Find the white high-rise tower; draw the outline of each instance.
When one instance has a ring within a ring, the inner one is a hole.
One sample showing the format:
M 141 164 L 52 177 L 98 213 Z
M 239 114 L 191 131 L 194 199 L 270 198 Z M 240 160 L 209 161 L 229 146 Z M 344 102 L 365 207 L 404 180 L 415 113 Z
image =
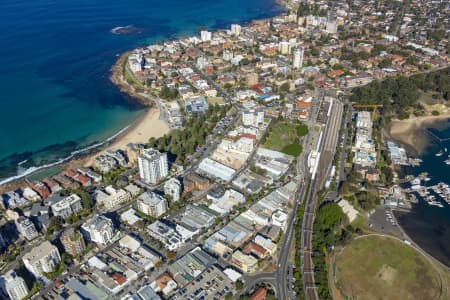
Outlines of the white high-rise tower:
M 168 175 L 168 168 L 167 153 L 161 153 L 154 149 L 145 149 L 138 158 L 139 173 L 141 180 L 147 183 L 151 184 L 155 184 Z
M 231 33 L 236 36 L 239 36 L 241 32 L 241 26 L 238 24 L 232 24 L 231 27 Z
M 208 31 L 204 30 L 203 29 L 200 33 L 201 41 L 204 42 L 211 41 L 212 37 L 212 33 Z
M 294 51 L 293 64 L 293 68 L 296 69 L 301 69 L 303 65 L 303 62 L 304 50 L 301 46 L 300 48 L 298 48 Z

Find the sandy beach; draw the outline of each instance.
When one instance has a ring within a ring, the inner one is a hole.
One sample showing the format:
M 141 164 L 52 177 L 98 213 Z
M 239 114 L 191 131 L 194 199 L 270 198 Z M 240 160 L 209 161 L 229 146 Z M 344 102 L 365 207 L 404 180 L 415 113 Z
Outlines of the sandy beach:
M 103 149 L 99 152 L 89 157 L 88 158 L 85 163 L 86 166 L 92 165 L 95 158 L 103 153 L 107 150 L 111 149 L 112 150 L 120 149 L 125 150 L 127 144 L 132 143 L 146 143 L 152 137 L 158 138 L 168 133 L 170 129 L 164 121 L 159 119 L 160 114 L 158 109 L 154 107 L 150 108 L 123 133 L 116 138 L 111 144 Z
M 391 137 L 409 147 L 419 154 L 420 154 L 427 148 L 430 143 L 430 136 L 426 133 L 425 128 L 439 121 L 442 121 L 450 118 L 450 111 L 437 116 L 411 117 L 405 120 L 392 120 L 389 130 Z
M 136 91 L 134 87 L 125 80 L 123 74 L 123 66 L 130 52 L 122 54 L 111 69 L 111 81 L 116 84 L 121 91 L 142 104 L 147 107 L 147 111 L 137 120 L 123 133 L 116 137 L 112 143 L 97 153 L 88 157 L 83 165 L 88 166 L 92 165 L 95 158 L 103 153 L 107 150 L 126 149 L 126 145 L 130 143 L 145 143 L 152 137 L 158 138 L 171 131 L 170 129 L 165 121 L 159 119 L 160 115 L 159 109 L 154 103 L 152 97 L 140 91 L 141 92 Z

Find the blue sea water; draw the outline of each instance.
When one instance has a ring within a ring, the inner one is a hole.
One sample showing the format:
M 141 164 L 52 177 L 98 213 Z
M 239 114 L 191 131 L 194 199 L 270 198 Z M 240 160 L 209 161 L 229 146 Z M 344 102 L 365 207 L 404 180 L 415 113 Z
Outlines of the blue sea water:
M 400 224 L 407 234 L 421 247 L 441 262 L 450 267 L 450 205 L 438 197 L 435 199 L 440 201 L 445 207 L 441 208 L 435 206 L 431 206 L 424 201 L 419 199 L 419 203 L 413 206 L 411 212 L 405 213 L 395 213 L 398 219 Z M 404 169 L 405 174 L 411 174 L 416 176 L 423 172 L 427 172 L 431 180 L 422 184 L 427 186 L 431 186 L 441 182 L 450 184 L 450 166 L 444 163 L 450 153 L 448 152 L 441 156 L 436 156 L 437 153 L 446 148 L 450 152 L 450 124 L 450 120 L 445 120 L 434 124 L 426 129 L 444 141 L 439 141 L 428 134 L 428 148 L 419 156 L 424 162 L 418 167 Z
M 193 0 L 189 1 L 173 0 L 160 1 L 152 0 L 1 0 L 0 5 L 0 109 L 1 116 L 0 135 L 0 179 L 16 175 L 18 162 L 28 161 L 25 166 L 36 166 L 55 161 L 70 154 L 74 150 L 103 141 L 129 124 L 143 112 L 142 108 L 119 92 L 109 79 L 110 69 L 118 54 L 135 47 L 160 40 L 171 39 L 196 33 L 200 27 L 205 26 L 211 29 L 224 28 L 235 22 L 244 23 L 253 19 L 269 17 L 280 13 L 283 9 L 272 0 Z M 132 25 L 136 30 L 127 35 L 118 35 L 111 32 L 114 27 Z

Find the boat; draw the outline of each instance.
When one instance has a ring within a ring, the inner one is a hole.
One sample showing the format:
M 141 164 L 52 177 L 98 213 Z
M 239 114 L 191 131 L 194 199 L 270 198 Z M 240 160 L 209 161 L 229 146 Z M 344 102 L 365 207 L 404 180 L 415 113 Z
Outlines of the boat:
M 413 203 L 418 203 L 418 199 L 417 198 L 414 194 L 410 194 L 410 201 Z
M 439 152 L 434 155 L 438 157 L 439 157 L 443 155 L 444 153 L 443 149 L 442 151 L 441 149 Z
M 429 201 L 428 203 L 429 205 L 436 206 L 442 208 L 444 207 L 444 205 L 436 201 Z
M 450 165 L 450 158 L 444 161 L 446 163 L 444 164 Z

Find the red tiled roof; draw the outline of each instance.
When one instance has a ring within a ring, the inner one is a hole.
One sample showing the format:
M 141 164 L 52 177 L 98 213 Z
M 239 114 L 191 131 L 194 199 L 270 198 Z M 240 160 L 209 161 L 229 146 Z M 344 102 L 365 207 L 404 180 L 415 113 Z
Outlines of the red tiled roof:
M 247 138 L 252 139 L 255 141 L 256 141 L 256 135 L 248 133 L 243 133 L 239 136 Z
M 118 273 L 114 273 L 112 276 L 115 281 L 122 285 L 124 283 L 127 281 L 125 277 Z
M 246 245 L 242 252 L 246 254 L 248 254 L 252 253 L 259 256 L 260 257 L 264 257 L 266 254 L 266 250 L 262 247 L 252 242 L 251 242 Z
M 66 176 L 70 177 L 71 178 L 75 177 L 77 173 L 75 170 L 71 169 L 70 169 L 65 172 Z
M 261 287 L 261 288 L 254 292 L 249 299 L 250 300 L 262 300 L 266 299 L 267 294 L 267 290 L 265 288 Z

